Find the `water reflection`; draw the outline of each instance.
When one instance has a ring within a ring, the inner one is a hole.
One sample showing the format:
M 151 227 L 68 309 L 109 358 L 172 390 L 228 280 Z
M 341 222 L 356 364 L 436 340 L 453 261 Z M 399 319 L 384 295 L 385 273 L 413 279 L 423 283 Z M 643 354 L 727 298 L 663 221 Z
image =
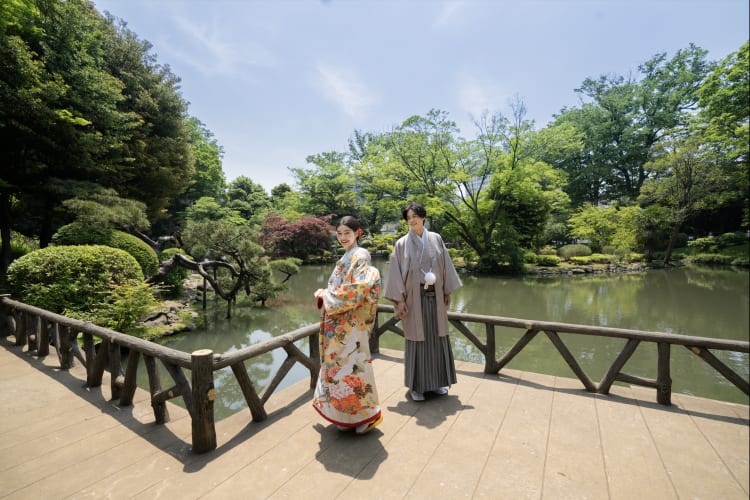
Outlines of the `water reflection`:
M 522 278 L 463 276 L 464 286 L 453 295 L 452 311 L 538 320 L 584 324 L 732 339 L 748 340 L 749 322 L 748 272 L 699 268 L 663 270 L 634 274 Z M 218 353 L 236 350 L 318 321 L 318 314 L 311 292 L 327 283 L 330 266 L 304 266 L 300 275 L 292 277 L 290 289 L 265 309 L 255 308 L 239 303 L 231 320 L 224 319 L 225 303 L 210 301 L 205 330 L 168 339 L 164 344 L 186 352 L 208 347 Z M 674 391 L 747 404 L 749 399 L 699 358 L 684 348 L 675 345 L 672 349 L 671 362 Z M 625 344 L 625 340 L 561 334 L 563 340 L 584 370 L 595 381 L 599 381 Z M 510 364 L 509 368 L 570 377 L 574 375 L 545 334 L 541 331 Z M 215 373 L 217 419 L 245 408 L 246 404 L 230 368 Z M 249 375 L 259 390 L 271 380 L 286 357 L 284 350 L 276 350 L 246 364 Z M 656 344 L 642 343 L 625 366 L 625 373 L 648 378 L 656 378 Z M 451 337 L 456 358 L 483 364 L 483 356 L 469 340 L 451 327 Z M 521 330 L 497 327 L 497 354 L 500 358 L 524 334 Z M 747 355 L 712 352 L 747 379 L 749 371 Z M 298 363 L 279 388 L 309 377 L 308 371 Z M 382 347 L 403 350 L 403 339 L 389 332 L 380 339 Z M 468 324 L 469 328 L 480 340 L 485 338 L 484 326 Z M 387 262 L 374 261 L 385 277 Z M 307 341 L 301 341 L 297 347 L 308 353 Z M 141 386 L 148 387 L 144 370 L 139 370 L 144 380 Z M 171 384 L 171 379 L 163 374 L 163 384 Z

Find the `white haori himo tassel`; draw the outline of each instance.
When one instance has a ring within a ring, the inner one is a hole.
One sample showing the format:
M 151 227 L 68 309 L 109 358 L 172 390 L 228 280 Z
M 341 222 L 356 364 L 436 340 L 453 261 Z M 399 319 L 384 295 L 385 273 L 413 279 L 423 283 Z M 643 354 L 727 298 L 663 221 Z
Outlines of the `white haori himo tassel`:
M 424 272 L 424 276 L 425 282 L 424 289 L 427 289 L 430 285 L 434 285 L 436 281 L 436 276 L 431 270 L 425 273 Z

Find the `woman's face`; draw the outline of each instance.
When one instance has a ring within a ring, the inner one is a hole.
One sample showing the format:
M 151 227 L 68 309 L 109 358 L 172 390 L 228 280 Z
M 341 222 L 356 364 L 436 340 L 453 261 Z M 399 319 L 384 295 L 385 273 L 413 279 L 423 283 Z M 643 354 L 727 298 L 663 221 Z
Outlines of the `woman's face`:
M 337 238 L 342 247 L 347 251 L 356 246 L 357 242 L 357 236 L 356 232 L 349 227 L 345 225 L 341 225 L 337 227 L 336 234 Z
M 422 234 L 424 222 L 424 218 L 420 217 L 411 209 L 407 211 L 407 222 L 411 230 L 415 232 L 419 235 Z

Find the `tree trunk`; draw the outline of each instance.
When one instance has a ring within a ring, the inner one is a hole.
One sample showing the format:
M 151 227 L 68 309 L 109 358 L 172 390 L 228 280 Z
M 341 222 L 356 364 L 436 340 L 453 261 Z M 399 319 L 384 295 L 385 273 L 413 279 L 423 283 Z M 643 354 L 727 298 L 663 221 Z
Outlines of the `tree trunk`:
M 11 247 L 10 206 L 10 194 L 4 191 L 0 193 L 0 246 L 0 274 L 5 274 L 10 263 L 11 253 Z
M 42 216 L 42 222 L 40 230 L 39 239 L 40 239 L 39 244 L 40 248 L 45 248 L 50 245 L 53 234 L 52 224 L 53 225 L 52 219 L 53 215 L 53 204 L 49 198 L 46 198 L 44 202 L 44 210 Z
M 668 265 L 670 262 L 672 252 L 674 247 L 674 243 L 676 239 L 682 224 L 678 222 L 673 225 L 665 255 L 663 263 L 664 266 Z

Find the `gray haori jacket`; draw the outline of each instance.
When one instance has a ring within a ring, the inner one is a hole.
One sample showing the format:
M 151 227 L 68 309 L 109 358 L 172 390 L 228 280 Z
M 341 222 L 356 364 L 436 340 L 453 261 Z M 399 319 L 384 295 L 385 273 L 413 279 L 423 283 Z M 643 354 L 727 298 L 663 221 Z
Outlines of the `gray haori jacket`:
M 443 298 L 463 285 L 454 267 L 442 238 L 439 234 L 425 230 L 427 242 L 423 245 L 421 238 L 411 231 L 396 242 L 386 275 L 384 297 L 394 302 L 405 301 L 408 311 L 402 322 L 406 340 L 423 342 L 424 336 L 420 295 L 420 289 L 425 281 L 424 274 L 431 271 L 436 275 L 435 290 L 436 297 L 438 334 L 445 337 L 448 333 L 447 309 Z

